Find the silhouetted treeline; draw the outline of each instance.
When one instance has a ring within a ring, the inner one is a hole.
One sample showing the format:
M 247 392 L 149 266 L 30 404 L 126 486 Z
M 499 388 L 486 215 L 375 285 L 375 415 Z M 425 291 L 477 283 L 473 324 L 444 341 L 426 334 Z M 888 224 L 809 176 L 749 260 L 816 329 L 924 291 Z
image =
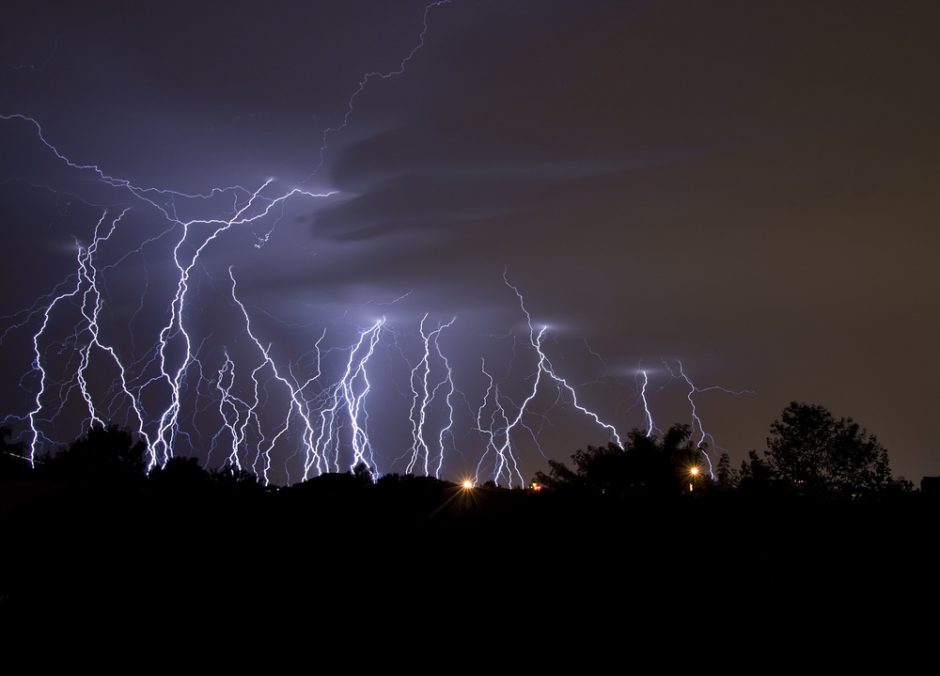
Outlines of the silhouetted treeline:
M 892 477 L 886 448 L 850 418 L 837 419 L 822 406 L 792 402 L 771 425 L 765 452 L 751 451 L 738 470 L 733 468 L 727 452 L 713 462 L 705 445 L 694 442 L 690 426 L 676 424 L 660 436 L 631 430 L 622 448 L 613 444 L 576 451 L 572 456 L 573 466 L 550 459 L 548 472 L 538 472 L 528 490 L 574 499 L 592 496 L 607 500 L 690 496 L 698 498 L 735 492 L 751 495 L 776 495 L 848 500 L 886 498 L 912 491 L 911 482 Z M 0 479 L 124 485 L 144 481 L 149 490 L 190 495 L 226 492 L 244 495 L 262 495 L 273 491 L 262 486 L 254 474 L 229 466 L 214 470 L 204 469 L 195 458 L 175 458 L 147 473 L 146 446 L 118 427 L 96 427 L 67 447 L 37 458 L 31 470 L 23 444 L 10 444 L 9 430 L 0 430 Z M 295 488 L 296 492 L 363 495 L 374 485 L 375 493 L 386 497 L 422 486 L 422 479 L 391 474 L 374 481 L 370 468 L 362 463 L 348 474 L 326 474 Z M 423 481 L 449 488 L 456 486 L 449 482 Z M 491 481 L 480 488 L 497 489 Z
M 363 621 L 357 613 L 376 607 L 376 594 L 396 589 L 403 595 L 383 607 L 406 609 L 423 593 L 446 614 L 466 596 L 491 609 L 531 596 L 528 611 L 576 598 L 603 598 L 605 607 L 633 608 L 638 595 L 652 595 L 657 604 L 673 589 L 707 591 L 714 580 L 734 579 L 738 588 L 768 591 L 767 579 L 800 585 L 801 599 L 824 577 L 825 566 L 871 578 L 870 564 L 884 552 L 894 552 L 893 563 L 908 576 L 927 560 L 940 503 L 891 478 L 884 448 L 851 421 L 836 420 L 823 409 L 793 403 L 772 426 L 766 452 L 754 454 L 737 470 L 725 456 L 711 468 L 686 426 L 674 426 L 659 438 L 631 432 L 623 449 L 609 446 L 576 451 L 571 464 L 555 462 L 525 490 L 462 485 L 430 478 L 389 474 L 375 480 L 364 464 L 352 472 L 323 475 L 280 490 L 261 485 L 253 474 L 228 467 L 209 471 L 192 459 L 176 458 L 147 473 L 147 450 L 131 434 L 115 428 L 95 429 L 65 449 L 39 458 L 35 469 L 29 469 L 24 448 L 0 437 L 0 526 L 5 550 L 0 560 L 0 607 L 42 612 L 109 608 L 123 618 L 194 607 L 266 613 L 273 607 L 301 608 L 345 626 Z M 800 571 L 815 571 L 805 580 Z
M 573 454 L 573 469 L 561 462 L 549 460 L 549 473 L 537 472 L 536 485 L 573 494 L 588 493 L 612 497 L 693 494 L 698 496 L 736 491 L 752 494 L 802 496 L 820 499 L 883 499 L 911 491 L 913 487 L 909 481 L 892 477 L 887 451 L 875 438 L 850 418 L 837 419 L 823 406 L 792 402 L 771 425 L 766 452 L 751 451 L 739 470 L 733 469 L 729 455 L 723 452 L 713 467 L 706 448 L 691 441 L 692 429 L 687 425 L 674 425 L 660 438 L 635 429 L 629 434 L 623 449 L 613 444 L 603 447 L 590 446 Z

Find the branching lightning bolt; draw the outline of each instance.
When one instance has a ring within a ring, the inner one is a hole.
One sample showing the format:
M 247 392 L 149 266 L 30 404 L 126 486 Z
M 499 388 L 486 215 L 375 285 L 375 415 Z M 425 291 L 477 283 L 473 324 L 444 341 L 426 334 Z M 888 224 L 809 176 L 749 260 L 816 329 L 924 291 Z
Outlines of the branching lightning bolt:
M 710 475 L 714 480 L 713 462 L 706 449 L 706 442 L 710 440 L 713 446 L 717 447 L 713 436 L 705 430 L 703 423 L 698 411 L 694 395 L 706 392 L 715 391 L 736 396 L 756 394 L 751 390 L 741 390 L 737 391 L 718 386 L 711 386 L 703 388 L 697 387 L 686 372 L 683 362 L 678 359 L 671 360 L 679 367 L 676 372 L 667 360 L 663 359 L 663 363 L 673 378 L 682 380 L 688 386 L 687 397 L 690 407 L 693 424 L 692 432 L 698 436 L 697 444 L 708 465 Z
M 523 401 L 517 406 L 515 415 L 509 418 L 500 400 L 499 389 L 495 386 L 491 375 L 487 372 L 483 363 L 483 372 L 489 380 L 489 385 L 484 396 L 484 403 L 478 411 L 477 424 L 486 437 L 487 447 L 484 456 L 492 449 L 496 454 L 497 464 L 494 474 L 494 481 L 498 482 L 503 473 L 508 471 L 508 464 L 513 464 L 513 473 L 521 485 L 525 483 L 518 469 L 518 463 L 512 447 L 512 432 L 519 427 L 526 427 L 524 419 L 532 402 L 537 396 L 543 375 L 555 383 L 556 387 L 568 393 L 573 407 L 591 419 L 599 426 L 608 431 L 612 442 L 622 448 L 623 444 L 618 431 L 613 425 L 601 419 L 597 413 L 583 406 L 579 401 L 575 388 L 556 372 L 543 347 L 543 339 L 549 327 L 543 326 L 536 330 L 520 290 L 508 280 L 508 271 L 504 271 L 504 282 L 516 295 L 522 312 L 526 319 L 530 345 L 537 356 L 537 364 L 531 388 Z M 496 411 L 493 415 L 505 421 L 505 426 L 484 428 L 482 424 L 482 417 L 487 398 L 492 391 Z M 479 479 L 480 464 L 476 472 Z M 497 435 L 501 441 L 496 442 Z
M 446 398 L 446 405 L 449 413 L 447 425 L 440 430 L 439 437 L 438 461 L 434 471 L 435 476 L 439 477 L 444 457 L 444 437 L 452 429 L 454 413 L 452 399 L 455 389 L 453 381 L 453 373 L 449 362 L 440 350 L 439 339 L 441 332 L 454 324 L 456 317 L 440 325 L 432 331 L 425 333 L 425 325 L 428 315 L 422 317 L 419 327 L 423 352 L 422 357 L 412 370 L 410 376 L 411 391 L 413 396 L 410 417 L 413 441 L 411 449 L 411 456 L 405 472 L 412 473 L 419 462 L 423 464 L 423 471 L 426 476 L 430 476 L 431 450 L 426 439 L 425 429 L 428 423 L 428 409 L 434 401 L 440 388 L 446 384 L 449 388 Z M 431 388 L 429 381 L 431 370 L 432 344 L 444 370 L 440 381 Z

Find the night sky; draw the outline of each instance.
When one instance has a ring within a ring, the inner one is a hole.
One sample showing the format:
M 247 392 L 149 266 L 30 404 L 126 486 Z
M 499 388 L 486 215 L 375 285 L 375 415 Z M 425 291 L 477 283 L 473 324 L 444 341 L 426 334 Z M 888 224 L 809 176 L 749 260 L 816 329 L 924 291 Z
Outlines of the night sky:
M 895 471 L 913 479 L 940 472 L 940 451 L 933 425 L 940 402 L 936 271 L 940 193 L 939 11 L 935 2 L 656 2 L 454 0 L 431 8 L 421 48 L 425 2 L 30 2 L 4 8 L 0 31 L 0 114 L 30 116 L 61 154 L 133 185 L 194 194 L 234 185 L 252 192 L 273 177 L 261 197 L 270 200 L 297 188 L 331 197 L 292 196 L 255 221 L 233 225 L 205 248 L 191 274 L 183 321 L 199 360 L 186 370 L 175 453 L 202 457 L 217 465 L 227 456 L 219 411 L 219 372 L 228 353 L 235 367 L 231 392 L 247 402 L 259 356 L 232 295 L 230 265 L 255 333 L 283 372 L 301 381 L 315 373 L 314 343 L 321 337 L 322 378 L 307 393 L 329 392 L 361 331 L 386 316 L 368 371 L 367 426 L 380 472 L 405 471 L 411 439 L 409 374 L 422 355 L 417 326 L 426 312 L 428 330 L 456 318 L 437 343 L 453 369 L 455 422 L 444 443 L 443 477 L 472 476 L 485 444 L 472 419 L 487 389 L 481 357 L 512 414 L 531 388 L 538 364 L 518 300 L 503 275 L 521 291 L 556 372 L 576 387 L 580 403 L 624 433 L 646 424 L 638 396 L 642 370 L 656 427 L 692 421 L 687 383 L 677 376 L 677 358 L 696 385 L 753 393 L 700 392 L 693 398 L 705 429 L 738 463 L 750 448 L 762 448 L 768 425 L 791 399 L 818 403 L 864 424 L 889 449 Z M 32 303 L 75 277 L 77 244 L 88 246 L 105 209 L 108 223 L 130 207 L 94 258 L 102 295 L 99 336 L 123 359 L 136 386 L 160 374 L 152 353 L 179 279 L 172 257 L 183 230 L 171 220 L 232 218 L 248 197 L 238 189 L 199 199 L 129 189 L 57 159 L 27 120 L 0 120 L 0 213 L 4 235 L 2 323 L 0 410 L 22 417 L 33 407 L 39 380 L 29 367 L 45 304 Z M 41 418 L 62 412 L 43 425 L 46 451 L 78 434 L 87 411 L 73 377 L 89 335 L 74 299 L 57 307 L 40 342 L 48 379 Z M 611 434 L 572 407 L 570 396 L 546 381 L 511 439 L 523 478 L 546 466 L 533 438 L 548 458 L 566 459 L 578 446 L 607 443 Z M 111 390 L 116 370 L 99 349 L 86 372 L 102 417 L 132 423 L 127 402 Z M 297 416 L 271 453 L 273 482 L 297 481 L 303 472 L 302 425 Z M 262 373 L 262 425 L 269 440 L 291 406 L 282 386 Z M 155 382 L 140 395 L 151 435 L 166 404 L 166 383 Z M 435 445 L 443 423 L 445 387 L 429 410 L 428 437 Z M 187 257 L 212 232 L 200 225 L 180 249 Z M 258 440 L 251 438 L 241 457 L 251 466 Z M 178 339 L 167 352 L 174 364 L 182 355 Z M 6 421 L 29 442 L 23 421 Z M 493 478 L 488 460 L 479 479 Z

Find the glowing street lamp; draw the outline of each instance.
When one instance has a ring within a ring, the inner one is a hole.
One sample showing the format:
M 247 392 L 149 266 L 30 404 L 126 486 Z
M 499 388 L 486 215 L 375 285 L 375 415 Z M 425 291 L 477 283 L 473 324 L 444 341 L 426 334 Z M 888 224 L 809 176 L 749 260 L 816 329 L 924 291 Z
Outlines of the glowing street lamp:
M 460 495 L 465 495 L 466 499 L 460 498 L 460 502 L 473 502 L 475 499 L 470 494 L 475 487 L 475 481 L 469 478 L 465 478 L 457 484 L 459 490 L 453 491 L 450 496 L 429 515 L 429 519 L 433 517 L 446 507 L 450 503 L 458 499 Z
M 692 466 L 689 470 L 689 493 L 693 492 L 693 484 L 694 480 L 698 477 L 701 471 L 698 466 Z

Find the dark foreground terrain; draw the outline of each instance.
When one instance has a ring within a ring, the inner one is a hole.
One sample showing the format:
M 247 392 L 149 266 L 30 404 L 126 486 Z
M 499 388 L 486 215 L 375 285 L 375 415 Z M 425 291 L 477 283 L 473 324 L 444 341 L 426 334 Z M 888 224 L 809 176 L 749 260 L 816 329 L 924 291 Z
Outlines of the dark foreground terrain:
M 429 622 L 474 608 L 520 612 L 536 621 L 577 609 L 632 614 L 648 612 L 674 618 L 742 607 L 771 613 L 813 608 L 876 608 L 887 614 L 894 603 L 926 600 L 937 574 L 936 540 L 938 504 L 916 493 L 888 502 L 823 502 L 733 494 L 664 499 L 607 501 L 589 497 L 481 488 L 466 490 L 449 483 L 420 479 L 366 486 L 345 475 L 322 478 L 281 491 L 166 488 L 147 483 L 107 486 L 90 483 L 7 482 L 0 487 L 0 523 L 4 554 L 0 563 L 0 607 L 6 615 L 148 617 L 208 614 L 252 618 L 287 610 L 326 620 L 361 623 L 363 609 L 403 618 L 419 608 L 436 608 Z

